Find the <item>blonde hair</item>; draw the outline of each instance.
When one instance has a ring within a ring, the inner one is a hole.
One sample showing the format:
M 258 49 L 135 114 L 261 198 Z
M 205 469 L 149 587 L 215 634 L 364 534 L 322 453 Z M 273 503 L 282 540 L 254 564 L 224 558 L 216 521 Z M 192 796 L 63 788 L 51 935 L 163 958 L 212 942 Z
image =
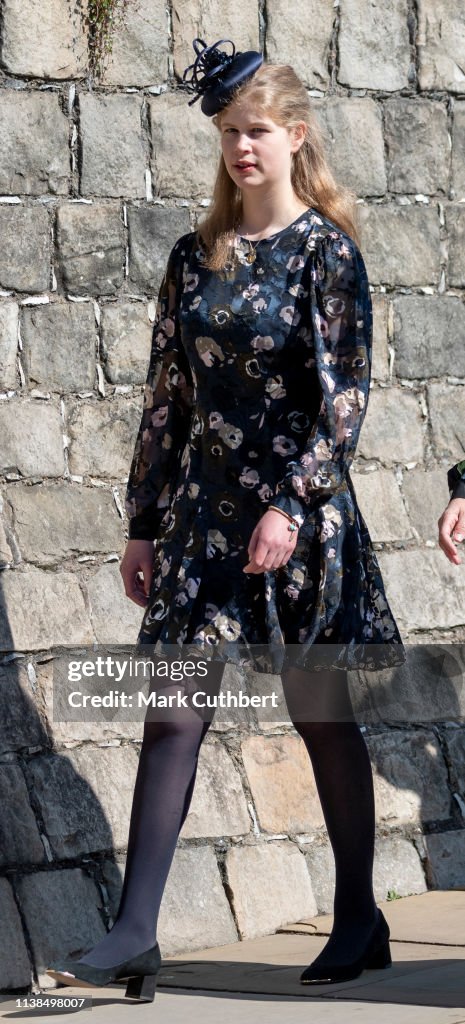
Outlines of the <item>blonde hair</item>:
M 290 130 L 302 120 L 307 126 L 305 138 L 298 151 L 292 155 L 291 182 L 296 196 L 309 207 L 314 208 L 349 235 L 360 247 L 360 232 L 356 208 L 356 193 L 336 181 L 326 159 L 324 148 L 326 133 L 317 120 L 313 112 L 305 86 L 291 66 L 264 62 L 250 79 L 236 88 L 229 102 L 251 102 L 258 112 L 268 115 L 277 124 Z M 210 206 L 204 219 L 198 223 L 196 231 L 199 245 L 202 241 L 205 252 L 205 265 L 212 270 L 222 270 L 231 257 L 231 246 L 241 218 L 241 190 L 230 177 L 221 153 Z M 229 105 L 211 119 L 220 132 L 222 118 Z

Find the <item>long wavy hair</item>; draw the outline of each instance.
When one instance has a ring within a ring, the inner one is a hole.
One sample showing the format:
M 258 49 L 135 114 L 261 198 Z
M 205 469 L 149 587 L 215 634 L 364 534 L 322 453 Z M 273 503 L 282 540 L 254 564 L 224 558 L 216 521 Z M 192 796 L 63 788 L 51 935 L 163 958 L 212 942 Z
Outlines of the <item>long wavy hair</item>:
M 360 227 L 357 215 L 356 193 L 336 181 L 327 161 L 324 146 L 328 136 L 315 117 L 304 84 L 290 65 L 264 62 L 251 78 L 237 87 L 230 99 L 239 105 L 249 101 L 257 112 L 268 116 L 277 124 L 290 130 L 303 120 L 307 127 L 304 141 L 297 152 L 292 154 L 291 181 L 296 196 L 309 207 L 313 208 L 347 233 L 360 247 Z M 241 191 L 228 173 L 224 159 L 221 153 L 211 202 L 206 215 L 196 228 L 198 243 L 203 245 L 205 264 L 210 270 L 222 270 L 230 260 L 234 237 L 241 220 L 242 206 Z M 212 117 L 213 124 L 220 132 L 223 117 L 230 104 Z

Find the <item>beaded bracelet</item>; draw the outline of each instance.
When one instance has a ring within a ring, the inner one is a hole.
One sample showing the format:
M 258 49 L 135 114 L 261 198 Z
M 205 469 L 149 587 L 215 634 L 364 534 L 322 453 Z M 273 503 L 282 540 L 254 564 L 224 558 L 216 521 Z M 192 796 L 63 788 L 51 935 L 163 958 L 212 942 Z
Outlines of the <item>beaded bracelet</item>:
M 299 527 L 296 520 L 289 514 L 283 510 L 273 505 L 269 505 L 268 508 L 273 509 L 279 512 L 287 518 L 290 522 L 288 529 L 291 532 L 298 531 Z

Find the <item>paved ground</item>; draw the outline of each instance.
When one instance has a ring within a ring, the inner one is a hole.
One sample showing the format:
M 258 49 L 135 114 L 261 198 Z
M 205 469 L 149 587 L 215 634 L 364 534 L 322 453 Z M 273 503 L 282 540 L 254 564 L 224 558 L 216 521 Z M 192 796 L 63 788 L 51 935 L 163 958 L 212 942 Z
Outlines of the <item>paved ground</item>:
M 321 1024 L 389 1024 L 394 1017 L 396 1024 L 465 1024 L 465 890 L 436 891 L 379 904 L 390 926 L 392 965 L 389 969 L 365 971 L 351 982 L 309 988 L 298 983 L 300 972 L 321 950 L 332 927 L 332 917 L 325 915 L 291 925 L 270 936 L 164 958 L 154 1002 L 141 1004 L 125 999 L 123 984 L 101 989 L 61 987 L 52 994 L 85 996 L 91 999 L 93 1024 L 135 1020 L 140 1024 L 157 1021 L 167 1024 L 185 1024 L 187 1016 L 193 1024 L 279 1024 L 308 1024 L 309 1020 Z M 0 1002 L 0 1017 L 33 1021 L 39 1019 L 39 1015 L 24 1010 L 18 1014 L 13 998 Z M 41 1024 L 64 1017 L 66 1013 L 58 1011 L 52 1015 L 40 1013 Z

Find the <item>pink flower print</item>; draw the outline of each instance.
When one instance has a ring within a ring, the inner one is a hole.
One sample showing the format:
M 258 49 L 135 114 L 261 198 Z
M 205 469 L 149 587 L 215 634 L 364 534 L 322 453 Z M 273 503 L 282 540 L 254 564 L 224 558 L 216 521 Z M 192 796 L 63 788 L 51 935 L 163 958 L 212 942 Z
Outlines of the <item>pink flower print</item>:
M 161 427 L 165 425 L 167 420 L 168 412 L 168 405 L 161 406 L 154 411 L 150 419 L 151 424 L 155 427 Z
M 346 308 L 346 302 L 338 296 L 326 295 L 323 300 L 323 305 L 328 316 L 333 318 L 340 317 Z
M 286 269 L 293 273 L 300 269 L 304 266 L 305 262 L 302 256 L 292 256 L 288 261 L 286 265 Z
M 350 249 L 344 241 L 340 244 L 339 250 L 338 248 L 337 253 L 338 255 L 344 258 L 351 258 L 352 254 Z
M 225 357 L 223 352 L 219 345 L 212 338 L 206 337 L 197 337 L 195 343 L 199 356 L 207 367 L 211 367 L 214 363 L 216 357 L 221 362 L 223 362 Z
M 207 559 L 214 558 L 217 552 L 220 552 L 224 554 L 228 551 L 228 547 L 226 539 L 219 529 L 209 529 L 207 535 L 207 543 L 206 547 L 207 555 Z
M 249 467 L 244 467 L 241 472 L 239 479 L 240 484 L 244 487 L 250 489 L 256 486 L 259 481 L 259 476 L 256 470 L 252 469 Z
M 241 635 L 241 626 L 238 621 L 224 615 L 220 615 L 215 617 L 213 621 L 220 634 L 228 640 L 235 640 Z
M 241 429 L 233 424 L 223 423 L 219 429 L 219 436 L 230 448 L 235 449 L 242 443 L 243 437 L 243 433 Z
M 296 326 L 301 320 L 301 315 L 296 310 L 294 306 L 285 306 L 280 310 L 279 315 L 286 323 L 292 326 Z
M 245 299 L 253 299 L 259 291 L 259 283 L 255 283 L 248 286 L 248 288 L 244 289 L 241 296 Z
M 260 298 L 253 302 L 253 308 L 257 313 L 266 309 L 267 307 L 267 303 L 265 298 L 264 297 L 260 297 Z
M 174 335 L 175 325 L 173 318 L 167 317 L 159 322 L 155 339 L 158 346 L 162 349 L 166 346 L 166 340 Z
M 289 287 L 288 291 L 292 296 L 297 297 L 304 296 L 308 294 L 307 290 L 303 287 L 301 283 L 297 283 L 299 284 L 294 284 Z
M 297 451 L 297 447 L 293 439 L 285 437 L 284 435 L 278 435 L 273 438 L 273 451 L 283 456 L 293 454 Z
M 257 493 L 262 501 L 265 502 L 269 500 L 273 496 L 273 492 L 269 484 L 264 482 L 258 490 Z
M 274 348 L 274 339 L 270 336 L 262 336 L 258 335 L 252 339 L 251 343 L 251 347 L 257 351 L 261 351 L 268 350 Z
M 271 398 L 275 400 L 285 397 L 286 393 L 286 389 L 283 385 L 283 378 L 281 374 L 278 374 L 275 378 L 271 377 L 267 379 L 265 387 L 266 391 Z
M 218 411 L 212 411 L 209 416 L 209 425 L 211 429 L 218 429 L 219 425 L 223 424 L 223 418 L 222 414 Z
M 198 307 L 202 300 L 202 297 L 203 296 L 199 295 L 194 298 L 192 303 L 190 304 L 189 309 L 191 311 L 195 311 Z
M 333 378 L 326 371 L 322 371 L 321 376 L 323 380 L 324 380 L 329 391 L 331 394 L 334 390 L 335 386 L 335 382 Z
M 199 282 L 199 274 L 187 274 L 186 277 L 184 289 L 186 291 L 195 290 Z

